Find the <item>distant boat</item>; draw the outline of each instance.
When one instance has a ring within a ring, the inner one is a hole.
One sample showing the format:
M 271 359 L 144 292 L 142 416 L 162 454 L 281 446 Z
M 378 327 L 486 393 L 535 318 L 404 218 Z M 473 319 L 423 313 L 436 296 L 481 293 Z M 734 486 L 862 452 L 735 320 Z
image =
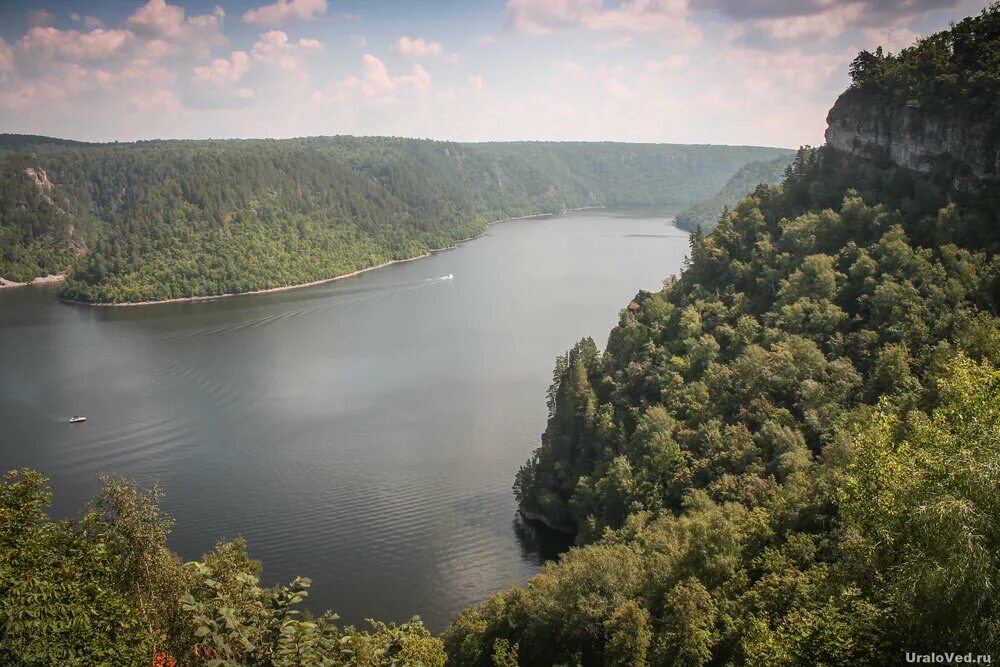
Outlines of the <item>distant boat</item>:
M 445 280 L 449 280 L 453 279 L 453 274 L 448 274 L 441 279 Z
M 69 419 L 69 423 L 78 423 L 87 421 L 87 417 L 85 416 L 74 416 Z

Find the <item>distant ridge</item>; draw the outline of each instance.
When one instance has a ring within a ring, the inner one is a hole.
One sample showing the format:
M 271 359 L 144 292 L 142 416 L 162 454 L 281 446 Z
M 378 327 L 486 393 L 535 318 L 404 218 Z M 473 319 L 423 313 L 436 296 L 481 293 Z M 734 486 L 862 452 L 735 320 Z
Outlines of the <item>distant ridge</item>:
M 770 160 L 752 162 L 738 170 L 721 190 L 711 197 L 678 213 L 675 219 L 676 227 L 692 231 L 700 225 L 705 232 L 715 227 L 724 209 L 733 207 L 760 184 L 772 185 L 780 183 L 783 179 L 787 168 L 794 160 L 794 153 L 789 153 Z
M 390 262 L 417 257 L 482 233 L 488 223 L 502 219 L 597 206 L 664 206 L 678 209 L 711 195 L 745 164 L 786 154 L 779 148 L 597 142 L 527 142 L 471 144 L 387 137 L 317 137 L 294 139 L 180 140 L 93 144 L 45 137 L 6 134 L 0 138 L 0 278 L 25 283 L 37 276 L 69 273 L 60 293 L 69 300 L 105 303 L 148 302 L 265 290 L 324 280 Z

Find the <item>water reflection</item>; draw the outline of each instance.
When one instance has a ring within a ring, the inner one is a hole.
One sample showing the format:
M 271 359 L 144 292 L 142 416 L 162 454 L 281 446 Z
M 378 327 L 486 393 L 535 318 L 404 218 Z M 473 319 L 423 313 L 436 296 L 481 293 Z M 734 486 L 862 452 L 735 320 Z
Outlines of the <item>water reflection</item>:
M 518 511 L 512 522 L 512 527 L 520 545 L 522 559 L 533 562 L 541 566 L 546 562 L 555 561 L 573 545 L 575 541 L 574 536 L 549 528 L 540 522 L 525 519 Z

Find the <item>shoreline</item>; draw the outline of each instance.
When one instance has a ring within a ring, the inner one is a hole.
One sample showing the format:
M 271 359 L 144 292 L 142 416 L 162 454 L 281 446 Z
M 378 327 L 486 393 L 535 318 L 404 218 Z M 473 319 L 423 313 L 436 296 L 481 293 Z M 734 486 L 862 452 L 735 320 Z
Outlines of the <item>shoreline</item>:
M 501 219 L 487 223 L 482 233 L 468 238 L 456 240 L 451 246 L 432 249 L 422 255 L 398 260 L 393 260 L 340 275 L 299 284 L 242 292 L 175 298 L 171 299 L 135 302 L 103 303 L 81 301 L 59 297 L 60 302 L 72 305 L 102 307 L 134 307 L 173 303 L 195 302 L 264 294 L 309 287 L 354 277 L 360 274 L 398 264 L 426 258 L 436 253 L 456 249 L 460 244 L 480 238 L 485 235 L 491 226 L 507 222 L 564 214 L 578 211 L 605 208 L 600 206 L 589 206 L 567 209 L 559 213 L 541 213 Z M 66 274 L 60 274 L 57 280 L 52 276 L 34 279 L 32 283 L 18 283 L 10 287 L 49 282 L 59 282 L 66 278 Z
M 516 511 L 525 520 L 529 522 L 543 525 L 549 530 L 568 536 L 574 536 L 578 533 L 573 527 L 566 525 L 554 524 L 542 515 L 523 508 L 519 506 Z
M 84 302 L 60 297 L 59 300 L 66 304 L 100 307 L 130 307 L 174 303 L 206 301 L 278 292 L 314 286 L 356 276 L 371 271 L 387 267 L 391 265 L 419 260 L 430 256 L 431 252 L 405 259 L 393 260 L 340 275 L 299 284 L 241 292 L 187 297 L 150 301 L 110 303 Z
M 58 274 L 52 274 L 45 276 L 38 276 L 29 281 L 21 282 L 11 281 L 0 277 L 0 289 L 9 289 L 34 285 L 49 284 L 61 282 L 67 277 L 67 273 L 60 273 Z

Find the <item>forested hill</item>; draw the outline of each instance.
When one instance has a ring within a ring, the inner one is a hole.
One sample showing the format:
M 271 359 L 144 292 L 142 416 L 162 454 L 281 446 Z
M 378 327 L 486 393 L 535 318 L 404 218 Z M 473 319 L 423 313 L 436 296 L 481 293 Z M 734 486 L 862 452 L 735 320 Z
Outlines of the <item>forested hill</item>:
M 733 175 L 721 190 L 711 197 L 679 212 L 674 221 L 677 227 L 691 231 L 700 227 L 706 232 L 714 228 L 725 209 L 733 207 L 761 184 L 774 185 L 782 181 L 795 155 L 790 153 L 770 160 L 750 162 Z
M 490 221 L 588 206 L 623 205 L 661 205 L 681 207 L 709 196 L 746 163 L 785 154 L 788 150 L 756 147 L 544 142 L 465 144 L 392 138 L 321 137 L 286 140 L 165 141 L 124 144 L 85 144 L 34 136 L 0 135 L 0 277 L 18 281 L 61 271 L 71 272 L 61 291 L 66 298 L 95 302 L 135 302 L 249 291 L 308 282 L 422 254 L 481 233 Z
M 577 534 L 578 546 L 521 588 L 510 589 L 461 616 L 443 636 L 452 665 L 642 665 L 877 666 L 903 663 L 906 653 L 996 654 L 1000 649 L 1000 373 L 1000 178 L 965 161 L 980 154 L 994 122 L 1000 49 L 1000 3 L 896 55 L 862 53 L 853 65 L 853 100 L 908 104 L 925 109 L 941 122 L 980 128 L 956 140 L 957 154 L 937 153 L 918 170 L 903 168 L 882 151 L 869 160 L 831 146 L 798 152 L 782 185 L 758 188 L 719 220 L 710 235 L 692 234 L 690 257 L 682 273 L 655 293 L 642 292 L 623 310 L 603 352 L 585 338 L 558 360 L 549 399 L 549 421 L 540 446 L 519 472 L 513 489 L 525 513 Z M 933 134 L 910 134 L 908 140 L 925 153 L 937 140 Z

